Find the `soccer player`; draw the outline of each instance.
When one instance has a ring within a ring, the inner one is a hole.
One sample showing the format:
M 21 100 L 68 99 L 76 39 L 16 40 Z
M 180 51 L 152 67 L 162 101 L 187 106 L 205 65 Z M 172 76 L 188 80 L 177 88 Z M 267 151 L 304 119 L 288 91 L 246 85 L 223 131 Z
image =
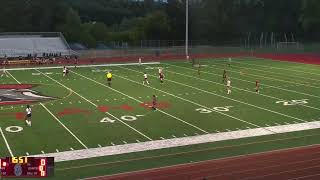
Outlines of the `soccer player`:
M 227 74 L 226 70 L 224 68 L 223 74 L 223 78 L 222 82 L 225 83 L 226 82 Z
M 107 76 L 108 86 L 111 87 L 111 84 L 112 76 L 111 72 L 108 72 L 106 76 Z
M 64 65 L 63 70 L 63 77 L 66 76 L 67 72 L 67 69 Z
M 144 79 L 143 84 L 144 86 L 146 82 L 149 86 L 148 77 L 148 76 L 146 72 L 144 74 Z
M 162 85 L 164 79 L 164 75 L 162 71 L 159 75 L 160 81 Z
M 1 72 L 1 77 L 5 76 L 8 77 L 9 77 L 6 70 L 5 71 L 5 67 L 4 66 Z
M 231 59 L 231 56 L 228 60 L 228 66 L 231 66 L 232 57 Z
M 163 71 L 162 68 L 159 68 L 159 77 L 160 75 Z
M 32 114 L 31 116 L 32 112 L 31 108 L 28 104 L 26 110 L 26 112 L 25 121 L 28 126 L 31 126 L 31 118 Z
M 227 78 L 227 94 L 231 94 L 231 82 L 230 78 Z
M 256 93 L 259 94 L 259 90 L 260 84 L 259 80 L 256 80 Z
M 152 109 L 155 110 L 156 110 L 157 102 L 157 100 L 155 95 L 153 95 L 152 104 Z

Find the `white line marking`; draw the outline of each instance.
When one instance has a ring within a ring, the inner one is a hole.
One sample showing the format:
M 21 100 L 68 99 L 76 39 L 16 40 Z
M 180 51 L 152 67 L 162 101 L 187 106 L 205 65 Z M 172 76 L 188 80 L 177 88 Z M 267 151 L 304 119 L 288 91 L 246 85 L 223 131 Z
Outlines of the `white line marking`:
M 56 148 L 56 152 L 59 152 L 58 148 L 57 150 Z
M 133 97 L 121 92 L 106 85 L 92 79 L 77 73 L 73 71 L 71 71 L 71 72 L 87 79 L 91 81 L 97 83 L 95 84 L 99 84 L 112 90 L 129 98 L 130 99 L 131 99 L 140 103 L 144 103 L 143 102 L 138 100 L 138 99 L 133 98 Z M 158 111 L 164 114 L 173 118 L 191 126 L 203 132 L 208 133 L 208 132 L 196 126 L 181 119 L 168 113 L 167 113 L 164 111 L 158 109 Z M 141 85 L 140 82 L 139 84 Z
M 301 94 L 313 97 L 320 98 L 320 96 L 317 96 L 315 95 L 302 92 L 300 92 L 292 90 L 282 88 L 278 86 L 274 86 L 265 84 L 261 84 L 261 86 L 264 86 L 272 88 L 279 89 L 284 91 L 293 92 L 299 94 Z M 238 78 L 233 77 L 232 79 L 235 79 L 241 81 L 247 82 L 253 84 L 254 82 Z M 180 67 L 181 68 L 191 70 L 193 71 L 193 69 L 181 66 L 174 65 L 170 64 L 170 66 Z M 210 74 L 215 75 L 221 77 L 219 76 L 222 76 L 217 74 L 204 71 L 203 72 L 203 73 L 208 74 Z
M 98 147 L 102 147 L 99 143 L 98 146 Z
M 122 142 L 125 144 L 127 144 L 127 142 L 125 141 Z
M 75 150 L 71 147 L 70 150 L 73 151 Z
M 112 141 L 111 144 L 112 146 L 116 146 L 115 145 Z
M 222 83 L 218 83 L 210 80 L 199 78 L 192 76 L 191 76 L 184 74 L 172 71 L 167 71 L 169 72 L 183 76 L 188 77 L 195 79 L 201 80 L 202 81 L 209 82 L 213 84 L 221 85 L 222 86 L 226 86 Z M 241 89 L 243 88 L 238 88 L 233 86 L 232 88 L 240 90 L 254 94 L 256 94 L 256 92 L 252 91 L 251 92 L 249 88 Z M 278 98 L 273 96 L 267 95 L 260 93 L 259 95 L 273 99 L 282 100 L 286 100 L 284 99 Z M 313 109 L 320 110 L 320 108 L 318 108 L 302 104 L 298 104 L 298 105 L 306 107 Z M 211 91 L 214 92 L 216 91 Z M 224 91 L 219 91 L 222 92 Z M 173 66 L 175 66 L 174 64 Z
M 243 122 L 247 124 L 249 124 L 256 127 L 260 127 L 260 126 L 243 120 L 232 116 L 216 110 L 210 108 L 205 106 L 189 100 L 178 96 L 176 96 L 172 94 L 155 88 L 150 86 L 146 86 L 148 87 L 155 90 L 162 92 L 177 98 L 188 102 L 204 108 L 209 109 L 217 113 L 221 114 L 225 116 L 227 116 L 233 119 L 235 119 L 239 121 Z M 132 79 L 128 79 L 121 76 L 117 75 L 117 77 L 128 80 L 129 81 L 139 84 L 140 84 L 139 82 L 131 80 Z M 125 68 L 123 69 L 126 69 L 130 70 L 132 71 L 136 71 L 131 69 Z M 122 66 L 121 68 L 123 68 Z
M 50 110 L 45 106 L 41 103 L 40 104 L 54 119 L 59 122 L 59 124 L 63 126 L 78 142 L 85 148 L 88 149 L 86 145 L 83 143 L 82 142 L 79 138 L 64 125 Z M 9 71 L 8 74 L 20 84 L 21 84 Z M 37 70 L 37 71 L 46 76 L 48 77 L 50 76 L 48 76 Z
M 104 67 L 121 66 L 132 66 L 139 65 L 139 63 L 126 63 L 124 64 L 107 64 L 91 65 L 81 65 L 77 66 L 77 68 L 81 68 L 94 67 Z M 8 71 L 12 71 L 27 70 L 34 70 L 38 69 L 42 70 L 43 69 L 60 69 L 64 66 L 62 64 L 61 66 L 47 67 L 43 67 L 27 68 L 8 68 L 3 70 L 6 70 L 8 73 Z M 141 64 L 150 65 L 160 64 L 160 62 L 149 62 L 145 63 L 141 63 Z M 69 68 L 74 68 L 74 66 L 65 66 Z
M 27 151 L 26 154 L 28 157 L 30 155 Z
M 41 151 L 42 154 L 44 154 L 44 151 Z
M 274 113 L 275 114 L 281 115 L 287 117 L 297 120 L 298 120 L 302 122 L 306 122 L 306 121 L 299 118 L 298 118 L 288 115 L 278 112 L 271 110 L 258 106 L 248 103 L 238 100 L 234 99 L 221 95 L 213 93 L 209 91 L 198 88 L 190 85 L 186 84 L 171 80 L 167 79 L 166 81 L 173 82 L 173 83 L 188 87 L 204 92 L 208 94 L 210 94 L 226 99 L 243 104 L 257 108 L 263 110 Z M 124 68 L 127 69 L 129 68 Z
M 139 143 L 140 142 L 138 139 L 135 141 Z
M 185 137 L 188 137 L 186 136 L 188 135 L 184 134 Z
M 164 140 L 166 138 L 160 137 L 160 139 Z
M 41 103 L 40 104 L 53 118 L 63 127 L 79 142 L 84 148 L 88 149 L 88 148 L 75 134 L 60 121 L 48 108 Z
M 4 140 L 8 150 L 11 156 L 14 157 L 14 156 L 11 149 L 9 144 L 8 143 L 6 138 L 3 132 L 1 126 L 0 128 L 0 132 Z
M 174 138 L 176 138 L 176 136 L 174 135 L 171 136 Z
M 63 87 L 74 93 L 86 101 L 91 104 L 95 107 L 98 107 L 98 105 L 97 105 L 84 97 L 70 88 L 66 86 L 58 81 L 42 73 L 41 71 L 37 70 L 35 70 L 39 72 L 48 78 L 57 83 Z M 131 126 L 118 118 L 115 116 L 108 112 L 105 113 L 111 116 L 120 122 L 136 132 L 143 136 L 149 140 L 153 140 L 152 139 L 136 129 Z
M 248 129 L 239 131 L 216 133 L 208 134 L 196 136 L 185 137 L 170 139 L 150 141 L 139 143 L 126 144 L 124 145 L 110 146 L 99 148 L 85 149 L 73 151 L 69 151 L 57 153 L 53 153 L 36 155 L 34 156 L 47 157 L 55 157 L 55 161 L 58 162 L 67 161 L 97 157 L 101 157 L 111 155 L 115 155 L 135 152 L 139 152 L 153 150 L 184 146 L 215 142 L 245 138 L 252 137 L 259 137 L 267 135 L 271 135 L 275 132 L 280 134 L 284 133 L 301 131 L 306 130 L 316 129 L 320 128 L 320 121 L 312 122 L 296 124 L 276 126 L 272 127 L 268 127 L 267 129 L 263 128 Z

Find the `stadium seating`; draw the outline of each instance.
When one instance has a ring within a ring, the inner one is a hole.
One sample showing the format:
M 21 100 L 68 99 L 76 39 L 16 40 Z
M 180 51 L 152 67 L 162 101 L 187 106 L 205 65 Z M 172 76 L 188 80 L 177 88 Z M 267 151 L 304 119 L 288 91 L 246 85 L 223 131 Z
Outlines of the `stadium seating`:
M 20 36 L 10 37 L 1 37 L 0 35 L 0 57 L 26 57 L 30 54 L 35 55 L 37 55 L 37 57 L 42 57 L 44 52 L 45 53 L 56 53 L 60 54 L 64 56 L 66 55 L 70 55 L 70 51 L 66 43 L 59 37 L 48 37 L 24 36 L 18 37 Z

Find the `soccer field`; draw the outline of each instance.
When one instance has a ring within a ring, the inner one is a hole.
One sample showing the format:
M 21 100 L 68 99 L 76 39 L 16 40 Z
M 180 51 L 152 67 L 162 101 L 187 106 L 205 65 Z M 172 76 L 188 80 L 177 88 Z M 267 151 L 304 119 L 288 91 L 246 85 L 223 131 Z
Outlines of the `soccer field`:
M 201 59 L 194 67 L 190 62 L 182 61 L 163 61 L 159 63 L 133 64 L 111 64 L 103 66 L 91 66 L 71 68 L 68 76 L 62 77 L 62 68 L 46 68 L 14 69 L 8 70 L 8 76 L 1 77 L 0 96 L 15 99 L 18 92 L 26 96 L 32 96 L 39 101 L 31 103 L 27 100 L 17 99 L 13 102 L 0 104 L 0 156 L 55 156 L 57 162 L 63 163 L 74 160 L 98 157 L 111 156 L 119 160 L 123 154 L 139 152 L 146 155 L 154 150 L 207 143 L 228 141 L 230 145 L 237 145 L 237 139 L 248 138 L 256 138 L 268 135 L 272 138 L 278 134 L 299 132 L 302 136 L 311 132 L 319 134 L 320 122 L 320 66 L 279 61 L 255 59 L 251 58 L 233 58 L 230 64 L 228 58 L 220 59 Z M 28 102 L 32 109 L 32 127 L 26 126 L 24 120 L 25 109 Z M 114 173 L 118 170 L 101 170 L 96 172 L 74 176 L 75 178 Z M 226 87 L 222 77 L 224 68 L 231 80 L 231 94 L 227 94 Z M 165 76 L 163 85 L 158 79 L 158 68 L 162 68 Z M 111 87 L 109 87 L 105 75 L 110 70 L 113 75 Z M 151 109 L 153 94 L 157 97 L 157 111 Z M 142 85 L 144 71 L 148 74 L 149 85 Z M 256 93 L 255 88 L 256 80 L 260 81 L 260 94 Z M 134 167 L 122 171 L 128 171 L 144 168 Z M 184 160 L 176 160 L 173 164 L 184 163 Z M 78 169 L 71 173 L 79 173 Z M 73 161 L 74 166 L 78 161 Z

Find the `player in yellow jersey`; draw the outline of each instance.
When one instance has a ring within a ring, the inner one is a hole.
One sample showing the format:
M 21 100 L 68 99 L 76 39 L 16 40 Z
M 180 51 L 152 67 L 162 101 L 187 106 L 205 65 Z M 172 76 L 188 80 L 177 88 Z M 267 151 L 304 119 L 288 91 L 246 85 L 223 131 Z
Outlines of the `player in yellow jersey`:
M 111 84 L 112 76 L 111 72 L 108 72 L 106 76 L 107 78 L 109 88 L 110 86 L 111 88 Z

